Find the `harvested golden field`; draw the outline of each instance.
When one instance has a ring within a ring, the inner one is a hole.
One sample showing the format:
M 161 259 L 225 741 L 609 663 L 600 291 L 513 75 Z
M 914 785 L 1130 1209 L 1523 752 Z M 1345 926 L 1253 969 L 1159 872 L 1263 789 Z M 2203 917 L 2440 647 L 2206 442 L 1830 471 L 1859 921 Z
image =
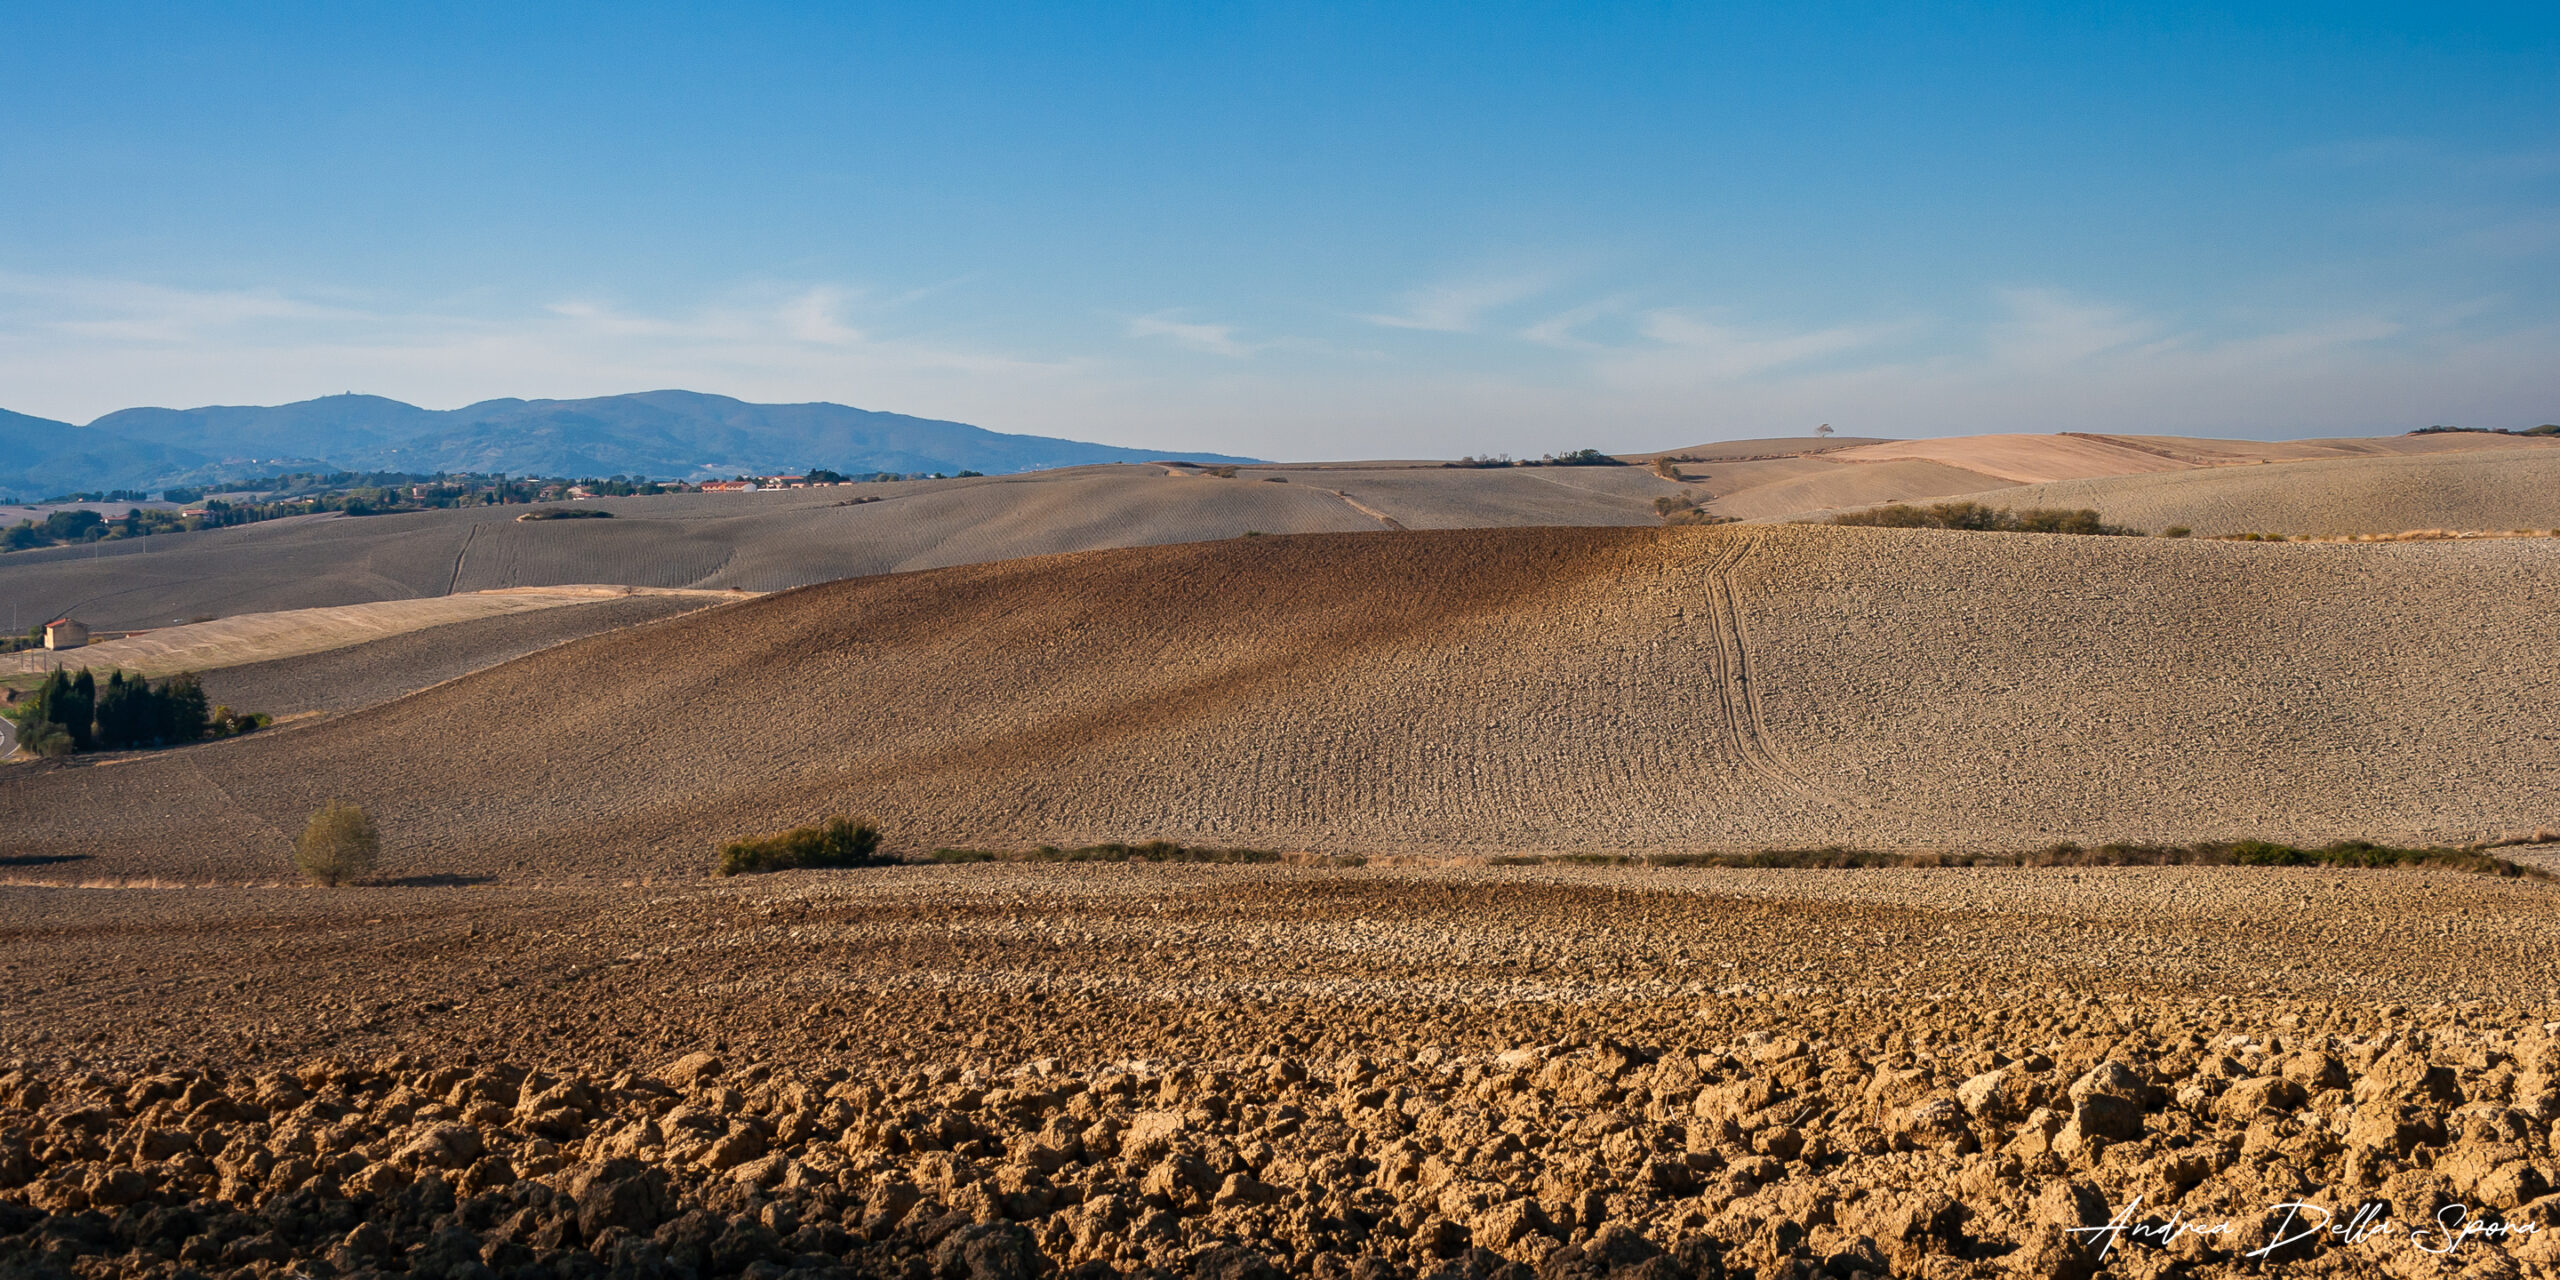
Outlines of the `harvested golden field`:
M 1827 454 L 1826 459 L 1851 464 L 1898 460 L 1927 460 L 2025 484 L 2107 476 L 2127 476 L 2203 468 L 2351 458 L 2404 458 L 2480 452 L 2540 454 L 2560 448 L 2560 442 L 2543 438 L 2460 432 L 2382 437 L 2270 441 L 2064 432 L 2050 435 L 2005 434 L 1863 444 Z
M 2545 658 L 2560 642 L 2560 543 L 2258 544 L 1789 526 L 1714 530 L 1504 530 L 1245 539 L 972 566 L 827 584 L 561 645 L 379 707 L 306 727 L 125 759 L 19 767 L 0 775 L 0 818 L 12 850 L 69 879 L 265 880 L 305 814 L 334 797 L 374 808 L 401 874 L 492 874 L 512 880 L 700 875 L 712 841 L 854 812 L 878 816 L 902 849 L 1155 839 L 1352 854 L 1649 853 L 1807 846 L 2007 850 L 2058 841 L 2367 838 L 2439 843 L 2555 824 L 2560 674 Z
M 2435 453 L 2408 457 L 2355 457 L 2057 482 L 1972 495 L 1979 501 L 2014 507 L 2098 508 L 2110 520 L 2155 532 L 2184 525 L 2200 537 L 2244 533 L 2343 536 L 2435 529 L 2481 531 L 2560 528 L 2560 448 Z
M 0 1269 L 34 1275 L 672 1277 L 1496 1280 L 2541 1275 L 2560 1269 L 2560 974 L 2550 884 L 2443 873 L 2214 868 L 1822 872 L 987 866 L 797 874 L 677 888 L 381 887 L 333 891 L 0 889 L 0 966 L 14 990 L 0 1056 Z
M 2444 433 L 2419 436 L 2267 442 L 2148 436 L 2008 435 L 1860 444 L 1815 455 L 1710 468 L 1700 490 L 1714 496 L 1711 511 L 1754 521 L 1806 518 L 1897 501 L 1918 503 L 1961 496 L 2008 507 L 2097 508 L 2110 522 L 2154 533 L 2179 524 L 2204 534 L 2247 531 L 2331 534 L 2379 534 L 2426 528 L 2504 528 L 2560 525 L 2559 441 L 2478 433 Z
M 574 606 L 626 601 L 638 597 L 663 597 L 698 608 L 745 598 L 741 593 L 610 586 L 564 586 L 489 590 L 434 597 L 234 616 L 200 623 L 178 625 L 62 651 L 33 650 L 0 656 L 0 673 L 31 674 L 62 668 L 127 669 L 155 677 L 299 658 L 453 624 Z

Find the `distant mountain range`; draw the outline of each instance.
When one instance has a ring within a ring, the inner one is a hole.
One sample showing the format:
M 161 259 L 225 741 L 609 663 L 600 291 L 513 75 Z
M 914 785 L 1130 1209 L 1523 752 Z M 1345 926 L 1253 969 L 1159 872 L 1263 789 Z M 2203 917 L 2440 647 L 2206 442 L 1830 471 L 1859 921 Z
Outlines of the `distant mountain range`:
M 432 411 L 382 397 L 348 394 L 271 407 L 137 408 L 113 412 L 82 426 L 0 410 L 0 494 L 25 499 L 83 491 L 156 490 L 313 469 L 695 479 L 827 468 L 850 474 L 978 471 L 999 474 L 1073 465 L 1177 457 L 1222 463 L 1251 460 L 1220 455 L 1138 450 L 1045 437 L 999 433 L 964 424 L 822 403 L 771 405 L 700 393 L 670 390 L 578 400 L 493 399 L 450 411 Z

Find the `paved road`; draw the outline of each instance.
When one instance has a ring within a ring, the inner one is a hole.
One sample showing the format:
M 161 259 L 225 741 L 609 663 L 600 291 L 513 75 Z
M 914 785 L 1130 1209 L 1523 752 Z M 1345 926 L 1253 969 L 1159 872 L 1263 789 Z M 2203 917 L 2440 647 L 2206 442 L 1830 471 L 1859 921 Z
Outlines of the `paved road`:
M 0 759 L 5 759 L 16 752 L 17 736 L 14 723 L 4 718 L 0 718 Z

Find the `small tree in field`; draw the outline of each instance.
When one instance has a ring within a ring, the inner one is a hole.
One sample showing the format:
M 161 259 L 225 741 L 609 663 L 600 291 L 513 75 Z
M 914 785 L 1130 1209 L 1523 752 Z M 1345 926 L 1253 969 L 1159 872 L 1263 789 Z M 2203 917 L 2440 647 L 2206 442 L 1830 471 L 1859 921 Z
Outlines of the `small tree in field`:
M 295 846 L 295 865 L 307 878 L 325 887 L 335 887 L 370 871 L 380 847 L 380 835 L 370 816 L 359 806 L 332 801 L 314 813 Z

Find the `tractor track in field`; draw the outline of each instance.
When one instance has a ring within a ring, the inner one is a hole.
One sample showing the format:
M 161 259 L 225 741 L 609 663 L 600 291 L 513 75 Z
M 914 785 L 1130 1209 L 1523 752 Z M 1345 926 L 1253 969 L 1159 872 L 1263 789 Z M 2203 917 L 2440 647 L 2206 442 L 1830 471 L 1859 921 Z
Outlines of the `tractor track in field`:
M 1749 631 L 1734 578 L 1734 569 L 1760 544 L 1756 535 L 1736 532 L 1707 564 L 1706 583 L 1710 625 L 1714 633 L 1709 652 L 1725 740 L 1738 760 L 1785 793 L 1807 802 L 1835 803 L 1835 797 L 1788 766 L 1773 747 L 1757 684 L 1752 680 Z

